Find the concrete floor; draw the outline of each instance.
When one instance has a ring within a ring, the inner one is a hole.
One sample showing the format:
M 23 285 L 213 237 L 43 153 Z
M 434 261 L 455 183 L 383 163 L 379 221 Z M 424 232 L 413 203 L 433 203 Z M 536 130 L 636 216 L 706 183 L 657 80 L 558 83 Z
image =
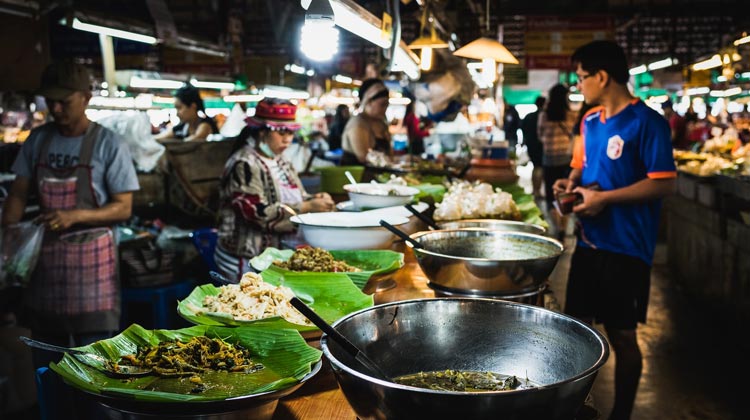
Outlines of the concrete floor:
M 747 419 L 747 384 L 743 382 L 750 372 L 750 364 L 747 360 L 746 338 L 743 333 L 746 329 L 724 323 L 718 314 L 708 312 L 683 293 L 675 280 L 671 278 L 666 265 L 666 244 L 659 244 L 657 248 L 651 279 L 650 299 L 646 324 L 638 327 L 638 338 L 643 357 L 643 371 L 632 417 L 633 420 L 667 419 L 684 420 L 718 420 Z M 600 371 L 592 390 L 593 404 L 601 413 L 601 419 L 607 419 L 614 400 L 614 369 L 615 357 L 614 353 Z M 550 287 L 558 304 L 564 309 L 566 287 L 571 255 L 575 245 L 575 238 L 569 234 L 565 238 L 566 251 L 550 280 Z M 599 324 L 600 332 L 606 335 Z

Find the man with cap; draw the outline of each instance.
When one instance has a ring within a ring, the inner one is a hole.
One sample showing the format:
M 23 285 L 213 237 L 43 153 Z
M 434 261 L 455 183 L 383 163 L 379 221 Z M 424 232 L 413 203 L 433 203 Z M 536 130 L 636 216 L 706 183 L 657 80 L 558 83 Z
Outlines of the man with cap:
M 327 192 L 311 195 L 307 193 L 291 164 L 282 157 L 282 153 L 292 142 L 294 133 L 302 127 L 296 120 L 296 106 L 287 101 L 265 98 L 257 104 L 255 116 L 247 119 L 247 137 L 243 137 L 237 151 L 232 154 L 225 166 L 220 185 L 219 236 L 214 258 L 219 269 L 227 278 L 239 280 L 243 273 L 251 270 L 248 261 L 268 247 L 279 247 L 282 235 L 294 232 L 294 227 L 290 220 L 291 215 L 299 213 L 334 211 L 335 204 Z
M 36 220 L 46 226 L 42 249 L 24 303 L 20 321 L 30 327 L 35 338 L 63 346 L 83 345 L 108 337 L 119 327 L 120 295 L 116 269 L 116 250 L 111 225 L 130 218 L 132 206 L 132 193 L 139 188 L 134 166 L 126 145 L 118 135 L 88 119 L 85 111 L 91 97 L 89 75 L 85 67 L 69 61 L 61 61 L 49 65 L 43 73 L 39 95 L 44 97 L 53 122 L 34 129 L 24 144 L 12 168 L 16 176 L 2 213 L 2 226 L 21 222 L 29 196 L 38 196 L 41 214 Z M 52 352 L 33 353 L 36 367 L 48 365 Z
M 688 149 L 690 145 L 690 142 L 687 135 L 687 120 L 675 112 L 673 108 L 673 104 L 671 100 L 666 100 L 661 106 L 665 117 L 669 124 L 671 132 L 672 144 L 674 148 L 681 149 Z

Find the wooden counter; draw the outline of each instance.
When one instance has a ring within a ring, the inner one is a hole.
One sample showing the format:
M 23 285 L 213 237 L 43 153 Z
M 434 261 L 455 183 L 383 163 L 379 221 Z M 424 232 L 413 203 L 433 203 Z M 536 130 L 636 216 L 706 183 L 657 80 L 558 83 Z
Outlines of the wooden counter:
M 328 361 L 323 356 L 323 366 L 320 372 L 293 394 L 280 400 L 274 415 L 273 420 L 351 420 L 356 419 L 356 415 L 347 402 L 337 383 Z M 427 279 L 417 263 L 411 250 L 405 250 L 402 242 L 396 250 L 405 254 L 405 266 L 391 275 L 372 279 L 368 283 L 364 290 L 367 294 L 375 292 L 374 299 L 376 304 L 420 298 L 428 298 L 435 297 L 434 291 L 427 286 Z M 313 346 L 319 348 L 319 341 L 309 342 Z

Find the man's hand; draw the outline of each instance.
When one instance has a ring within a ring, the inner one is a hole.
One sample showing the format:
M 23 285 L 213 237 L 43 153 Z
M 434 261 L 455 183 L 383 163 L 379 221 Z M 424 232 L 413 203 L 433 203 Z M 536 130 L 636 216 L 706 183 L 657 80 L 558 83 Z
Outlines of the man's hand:
M 572 192 L 581 194 L 583 198 L 583 202 L 573 208 L 573 212 L 583 216 L 594 216 L 602 211 L 606 206 L 608 204 L 606 192 L 580 187 L 576 187 Z
M 573 191 L 577 184 L 574 180 L 568 178 L 558 179 L 553 185 L 553 190 L 555 194 L 565 192 L 569 192 Z
M 77 210 L 56 210 L 49 212 L 42 215 L 38 218 L 39 222 L 45 224 L 50 230 L 57 231 L 65 230 L 79 222 L 78 214 Z

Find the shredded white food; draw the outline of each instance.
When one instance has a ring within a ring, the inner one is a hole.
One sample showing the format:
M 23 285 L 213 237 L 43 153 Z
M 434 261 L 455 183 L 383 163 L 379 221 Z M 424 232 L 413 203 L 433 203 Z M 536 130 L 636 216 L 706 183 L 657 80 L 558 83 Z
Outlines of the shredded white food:
M 520 211 L 510 194 L 498 188 L 494 190 L 489 183 L 471 183 L 467 181 L 458 181 L 451 184 L 441 203 L 436 204 L 436 209 L 433 215 L 434 220 L 439 221 L 481 218 L 495 218 L 516 220 L 520 219 Z
M 260 275 L 249 272 L 244 275 L 238 284 L 227 285 L 219 287 L 220 293 L 216 296 L 206 296 L 203 301 L 204 309 L 208 312 L 226 313 L 232 315 L 235 320 L 255 320 L 278 316 L 293 324 L 306 325 L 313 325 L 310 321 L 290 304 L 291 298 L 295 296 L 290 288 L 283 286 L 275 286 L 263 281 Z

